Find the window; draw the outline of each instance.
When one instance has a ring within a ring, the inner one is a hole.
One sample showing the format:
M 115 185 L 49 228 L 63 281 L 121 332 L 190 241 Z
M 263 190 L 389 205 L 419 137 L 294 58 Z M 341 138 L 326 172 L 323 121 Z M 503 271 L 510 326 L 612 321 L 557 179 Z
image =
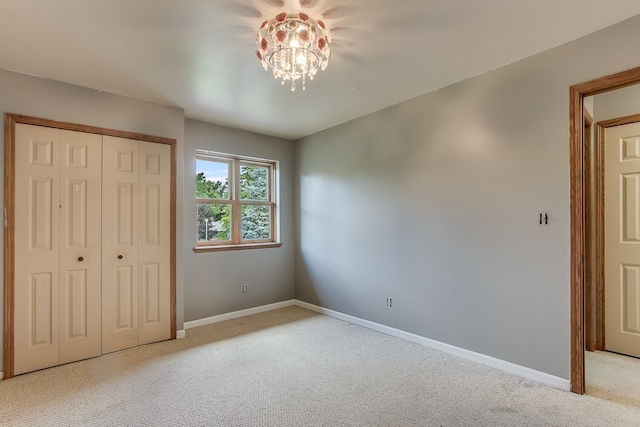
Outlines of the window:
M 196 251 L 206 251 L 281 246 L 276 241 L 276 232 L 275 175 L 277 163 L 273 161 L 235 156 L 196 150 L 196 189 L 197 235 Z

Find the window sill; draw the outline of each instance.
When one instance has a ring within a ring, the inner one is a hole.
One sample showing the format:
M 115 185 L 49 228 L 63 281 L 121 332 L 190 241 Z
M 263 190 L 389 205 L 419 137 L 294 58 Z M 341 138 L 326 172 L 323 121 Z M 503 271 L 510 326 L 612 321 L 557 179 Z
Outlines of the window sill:
M 254 243 L 231 245 L 202 246 L 195 247 L 193 250 L 197 253 L 202 252 L 234 251 L 232 250 L 260 249 L 267 248 L 278 248 L 282 246 L 282 243 L 274 242 L 270 242 L 266 243 Z

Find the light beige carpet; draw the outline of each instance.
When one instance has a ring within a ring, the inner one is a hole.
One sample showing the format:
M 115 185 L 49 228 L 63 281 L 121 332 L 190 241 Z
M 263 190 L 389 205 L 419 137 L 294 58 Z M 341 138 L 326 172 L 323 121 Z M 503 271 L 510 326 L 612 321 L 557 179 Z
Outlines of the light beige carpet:
M 640 359 L 637 359 L 613 353 L 596 351 L 598 352 L 585 352 L 585 370 L 586 390 L 588 395 L 604 399 L 618 402 L 635 407 L 640 408 Z M 637 424 L 640 425 L 640 419 Z
M 25 375 L 0 382 L 0 424 L 10 426 L 256 426 L 262 427 L 321 426 L 639 426 L 640 410 L 591 397 L 579 396 L 534 383 L 497 370 L 296 307 L 265 313 L 189 330 L 185 339 L 156 344 Z

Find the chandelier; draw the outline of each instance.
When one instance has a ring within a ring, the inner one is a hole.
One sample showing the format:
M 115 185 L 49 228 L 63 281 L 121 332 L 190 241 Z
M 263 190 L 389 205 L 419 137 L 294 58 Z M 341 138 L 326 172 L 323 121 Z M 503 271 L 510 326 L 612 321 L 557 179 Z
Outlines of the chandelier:
M 294 14 L 288 14 L 283 12 L 264 22 L 259 29 L 256 40 L 259 47 L 255 52 L 265 70 L 271 67 L 275 78 L 280 79 L 283 85 L 287 81 L 291 81 L 291 90 L 296 91 L 296 81 L 302 79 L 302 89 L 306 89 L 306 79 L 312 80 L 320 67 L 323 71 L 327 66 L 331 52 L 329 46 L 331 39 L 329 32 L 321 20 L 314 20 L 304 13 Z

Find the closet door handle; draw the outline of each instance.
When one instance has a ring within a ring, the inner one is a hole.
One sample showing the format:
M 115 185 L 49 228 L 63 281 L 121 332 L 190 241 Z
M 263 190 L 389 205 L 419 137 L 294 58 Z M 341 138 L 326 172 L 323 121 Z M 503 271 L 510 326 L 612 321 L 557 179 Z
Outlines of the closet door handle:
M 84 261 L 84 257 L 83 256 L 79 256 L 77 259 L 77 262 L 82 262 Z
M 124 255 L 120 254 L 118 254 L 117 257 L 118 260 L 120 260 L 124 259 Z

